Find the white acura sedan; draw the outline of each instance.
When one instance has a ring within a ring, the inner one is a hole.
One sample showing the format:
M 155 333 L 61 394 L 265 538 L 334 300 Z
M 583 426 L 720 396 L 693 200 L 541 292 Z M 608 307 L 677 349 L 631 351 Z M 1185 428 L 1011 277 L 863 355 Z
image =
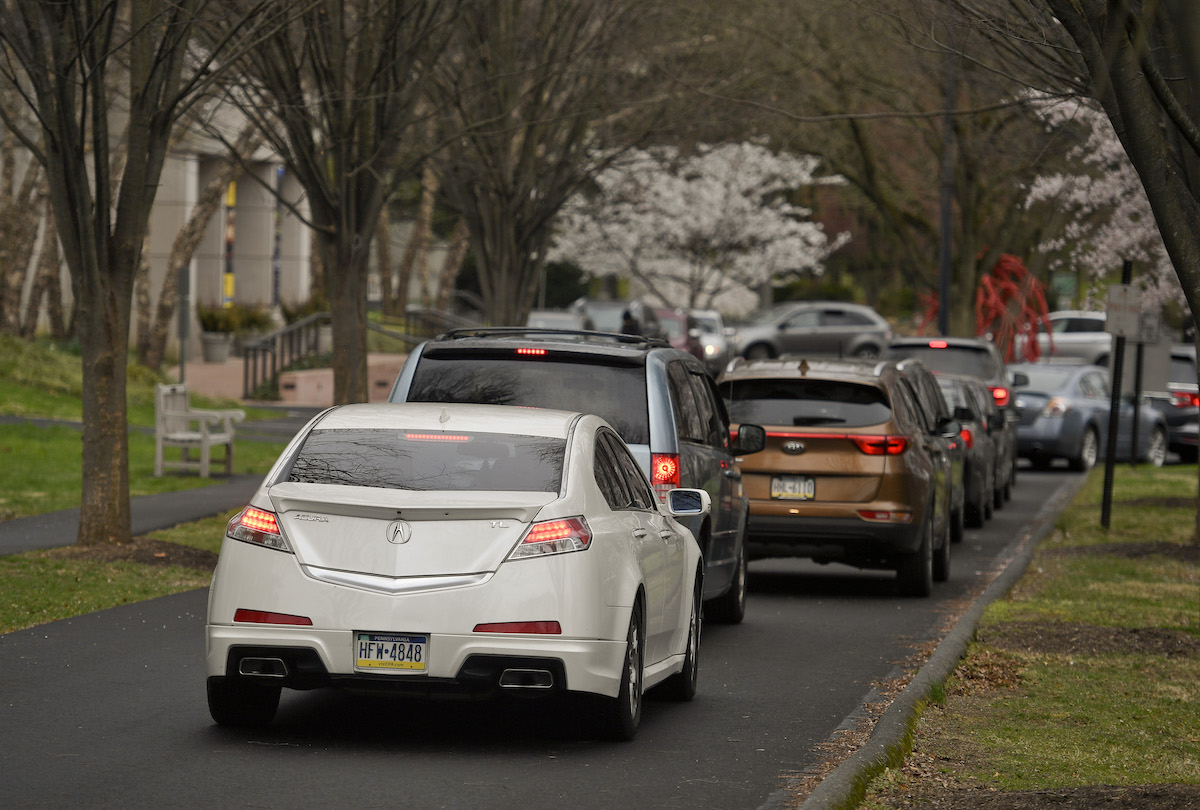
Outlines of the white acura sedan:
M 427 693 L 589 693 L 596 696 L 603 731 L 629 740 L 639 724 L 643 690 L 659 684 L 674 697 L 688 701 L 696 692 L 703 564 L 698 544 L 676 517 L 708 513 L 710 498 L 704 490 L 674 489 L 662 508 L 640 466 L 611 427 L 598 416 L 543 409 L 433 403 L 346 405 L 320 413 L 291 441 L 247 506 L 230 521 L 211 587 L 206 625 L 209 713 L 221 725 L 261 725 L 273 720 L 282 688 L 350 687 Z

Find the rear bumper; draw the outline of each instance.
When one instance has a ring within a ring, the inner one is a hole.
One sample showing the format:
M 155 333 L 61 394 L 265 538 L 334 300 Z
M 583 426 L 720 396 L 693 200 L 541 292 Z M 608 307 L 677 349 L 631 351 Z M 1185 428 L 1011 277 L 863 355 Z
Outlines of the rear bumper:
M 916 551 L 921 542 L 921 516 L 914 515 L 914 523 L 901 524 L 870 521 L 857 517 L 758 516 L 751 514 L 748 525 L 748 551 L 751 559 L 774 557 L 807 557 L 819 562 L 842 562 L 864 568 L 892 568 L 899 557 Z

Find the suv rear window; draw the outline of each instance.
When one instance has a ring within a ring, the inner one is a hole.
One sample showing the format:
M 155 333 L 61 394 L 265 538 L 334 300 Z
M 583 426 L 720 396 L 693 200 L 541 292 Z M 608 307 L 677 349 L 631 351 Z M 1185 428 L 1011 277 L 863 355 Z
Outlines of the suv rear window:
M 921 361 L 931 370 L 955 374 L 965 374 L 984 379 L 997 378 L 1002 374 L 990 353 L 984 350 L 965 347 L 933 348 L 922 346 L 893 346 L 887 350 L 886 355 L 891 358 L 915 358 Z
M 411 402 L 444 402 L 494 404 L 558 409 L 596 414 L 607 420 L 627 444 L 649 444 L 649 434 L 645 368 L 639 365 L 615 365 L 585 362 L 574 356 L 570 362 L 558 362 L 540 357 L 525 359 L 494 357 L 435 358 L 426 354 L 418 363 L 407 398 Z
M 876 386 L 844 381 L 803 379 L 767 379 L 733 380 L 722 383 L 720 389 L 731 418 L 734 422 L 770 425 L 810 426 L 833 425 L 856 427 L 880 424 L 891 418 L 891 407 L 885 392 Z
M 562 477 L 565 440 L 508 434 L 476 433 L 426 433 L 389 429 L 318 429 L 309 434 L 295 459 L 286 480 L 292 482 L 417 490 L 558 491 Z

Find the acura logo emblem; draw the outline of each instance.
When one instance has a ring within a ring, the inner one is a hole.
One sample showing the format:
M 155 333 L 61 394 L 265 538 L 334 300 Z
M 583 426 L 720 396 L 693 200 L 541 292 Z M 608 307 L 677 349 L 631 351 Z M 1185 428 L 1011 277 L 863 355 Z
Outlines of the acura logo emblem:
M 795 440 L 784 442 L 782 448 L 785 453 L 792 454 L 800 454 L 804 453 L 806 448 L 803 442 Z
M 396 544 L 402 544 L 406 543 L 411 539 L 412 533 L 411 525 L 407 522 L 402 520 L 397 520 L 392 522 L 387 526 L 386 533 L 387 540 L 391 543 Z

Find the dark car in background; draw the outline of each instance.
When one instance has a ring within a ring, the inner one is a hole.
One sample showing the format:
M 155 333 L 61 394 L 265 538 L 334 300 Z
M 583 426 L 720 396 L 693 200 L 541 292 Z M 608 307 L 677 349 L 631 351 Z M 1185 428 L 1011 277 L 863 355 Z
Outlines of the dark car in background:
M 1184 463 L 1196 463 L 1200 447 L 1200 390 L 1197 383 L 1196 350 L 1194 346 L 1181 344 L 1171 348 L 1167 392 L 1146 392 L 1153 405 L 1164 414 L 1168 430 L 1168 449 L 1176 453 Z
M 963 471 L 966 525 L 977 529 L 993 516 L 994 508 L 1003 499 L 998 493 L 1002 490 L 996 484 L 997 473 L 1005 469 L 999 459 L 998 436 L 993 435 L 995 407 L 990 393 L 979 379 L 970 376 L 941 373 L 936 378 L 954 417 L 962 425 L 959 436 L 964 448 L 964 467 Z
M 1017 406 L 1020 412 L 1017 442 L 1019 456 L 1030 459 L 1035 467 L 1046 469 L 1057 459 L 1065 459 L 1072 470 L 1082 471 L 1091 469 L 1099 458 L 1106 455 L 1111 405 L 1109 376 L 1106 368 L 1087 364 L 1038 363 L 1034 364 L 1015 364 L 1010 368 L 1025 377 L 1017 390 Z M 1136 446 L 1133 441 L 1134 404 L 1131 397 L 1121 397 L 1115 459 L 1136 459 L 1159 467 L 1163 464 L 1167 450 L 1167 425 L 1162 413 L 1146 401 L 1138 404 L 1138 433 Z
M 1010 371 L 997 347 L 991 341 L 979 338 L 947 337 L 904 337 L 893 340 L 884 354 L 886 358 L 896 359 L 909 358 L 917 359 L 936 373 L 966 374 L 980 379 L 988 388 L 998 409 L 1005 417 L 1001 422 L 1003 429 L 1011 433 L 1005 440 L 1013 447 L 1016 443 L 1016 423 L 1019 417 L 1013 395 L 1013 386 L 1021 379 Z M 1002 472 L 997 482 L 1003 489 L 1010 491 L 1016 480 L 1017 470 L 1017 456 L 1012 453 L 1007 473 Z
M 730 421 L 712 379 L 698 359 L 659 340 L 630 335 L 482 327 L 474 330 L 455 330 L 421 344 L 411 352 L 388 397 L 391 402 L 459 402 L 559 409 L 598 414 L 609 422 L 625 442 L 662 500 L 671 488 L 706 489 L 712 502 L 711 514 L 686 521 L 701 547 L 706 565 L 704 584 L 707 617 L 720 621 L 740 623 L 745 611 L 747 559 L 744 540 L 748 504 L 734 456 L 754 454 L 765 445 L 760 426 L 742 425 L 736 437 L 730 436 Z
M 874 358 L 879 356 L 892 338 L 891 325 L 871 307 L 843 302 L 815 301 L 782 303 L 758 313 L 745 323 L 735 326 L 732 337 L 735 353 L 748 359 L 764 359 L 790 354 L 819 355 L 843 358 Z
M 943 445 L 958 436 L 959 424 L 952 419 L 939 422 L 932 433 L 917 392 L 895 363 L 843 360 L 779 359 L 735 362 L 719 377 L 718 387 L 734 423 L 763 424 L 768 434 L 764 452 L 738 460 L 750 505 L 748 544 L 752 558 L 807 557 L 819 563 L 842 562 L 862 569 L 894 569 L 903 595 L 928 596 L 934 582 L 949 578 L 951 533 L 951 467 Z

